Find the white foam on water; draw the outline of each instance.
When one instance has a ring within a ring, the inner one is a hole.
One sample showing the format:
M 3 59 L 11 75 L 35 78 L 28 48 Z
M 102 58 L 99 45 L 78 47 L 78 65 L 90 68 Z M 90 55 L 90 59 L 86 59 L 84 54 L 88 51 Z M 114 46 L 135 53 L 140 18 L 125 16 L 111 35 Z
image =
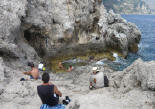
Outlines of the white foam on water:
M 116 57 L 114 58 L 118 57 L 118 54 L 117 53 L 113 53 L 113 57 Z
M 138 44 L 138 48 L 140 48 L 142 45 L 143 44 Z
M 99 61 L 95 63 L 98 65 L 103 65 L 105 63 L 101 61 Z
M 113 58 L 114 56 L 116 60 L 115 61 L 115 62 L 119 62 L 119 58 L 117 53 L 113 53 Z

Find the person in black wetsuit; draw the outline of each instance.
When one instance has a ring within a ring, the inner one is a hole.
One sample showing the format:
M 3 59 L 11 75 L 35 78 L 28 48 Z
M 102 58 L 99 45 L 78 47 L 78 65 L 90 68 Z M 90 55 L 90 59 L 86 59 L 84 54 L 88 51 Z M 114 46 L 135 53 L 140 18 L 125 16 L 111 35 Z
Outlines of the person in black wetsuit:
M 38 86 L 37 87 L 37 91 L 40 98 L 43 104 L 45 104 L 49 106 L 57 106 L 59 102 L 59 97 L 63 96 L 62 95 L 62 94 L 55 85 L 49 82 L 50 78 L 49 74 L 48 73 L 44 73 L 42 76 L 42 78 L 43 84 Z

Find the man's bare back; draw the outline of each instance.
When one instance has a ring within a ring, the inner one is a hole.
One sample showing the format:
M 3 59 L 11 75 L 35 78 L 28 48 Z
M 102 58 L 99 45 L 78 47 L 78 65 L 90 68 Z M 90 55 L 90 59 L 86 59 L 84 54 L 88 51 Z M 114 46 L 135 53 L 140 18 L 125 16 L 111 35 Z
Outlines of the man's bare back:
M 34 79 L 38 79 L 39 75 L 39 72 L 37 68 L 33 67 L 31 71 L 30 72 L 30 76 L 31 74 Z
M 32 70 L 28 72 L 23 72 L 24 74 L 29 75 L 33 77 L 33 79 L 38 79 L 39 77 L 39 70 L 37 68 L 33 67 L 32 66 Z

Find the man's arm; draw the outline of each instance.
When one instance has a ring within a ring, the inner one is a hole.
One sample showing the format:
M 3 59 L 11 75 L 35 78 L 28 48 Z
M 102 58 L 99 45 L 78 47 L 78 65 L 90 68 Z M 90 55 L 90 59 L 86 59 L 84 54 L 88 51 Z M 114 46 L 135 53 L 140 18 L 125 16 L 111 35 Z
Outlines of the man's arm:
M 30 75 L 31 75 L 31 72 L 23 72 L 23 74 Z
M 95 83 L 96 85 L 96 79 L 92 74 L 89 79 L 90 84 L 91 83 Z
M 60 96 L 61 98 L 62 94 L 54 84 L 54 93 Z

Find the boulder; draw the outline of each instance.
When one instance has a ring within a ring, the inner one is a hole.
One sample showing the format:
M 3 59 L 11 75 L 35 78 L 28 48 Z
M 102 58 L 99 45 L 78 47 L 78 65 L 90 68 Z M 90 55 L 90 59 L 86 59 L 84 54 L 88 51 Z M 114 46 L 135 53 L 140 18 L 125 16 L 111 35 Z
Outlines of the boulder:
M 117 72 L 112 75 L 112 86 L 119 88 L 121 89 L 119 90 L 126 91 L 124 92 L 131 90 L 136 87 L 140 87 L 144 90 L 150 90 L 154 91 L 155 89 L 155 79 L 154 81 L 155 76 L 154 71 L 155 73 L 155 67 L 154 69 L 155 62 L 153 61 L 149 62 L 145 62 L 140 59 L 137 60 L 131 65 L 123 71 L 121 72 Z
M 138 29 L 136 25 L 132 23 L 128 23 L 125 19 L 121 18 L 121 16 L 117 14 L 113 13 L 113 11 L 112 12 L 111 10 L 107 16 L 107 22 L 109 25 L 108 24 L 105 31 L 105 27 L 101 28 L 103 29 L 102 32 L 105 42 L 107 46 L 118 50 L 122 52 L 124 56 L 127 56 L 128 52 L 137 52 L 138 50 L 138 44 L 141 38 L 141 33 Z

